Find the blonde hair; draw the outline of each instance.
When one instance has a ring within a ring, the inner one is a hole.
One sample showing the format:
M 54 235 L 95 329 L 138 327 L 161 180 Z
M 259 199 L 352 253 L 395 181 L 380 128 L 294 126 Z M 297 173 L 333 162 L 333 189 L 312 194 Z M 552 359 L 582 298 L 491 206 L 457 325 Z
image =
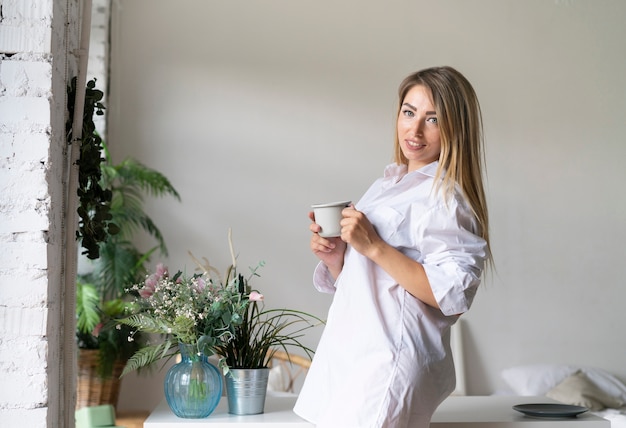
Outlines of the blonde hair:
M 489 222 L 482 175 L 484 160 L 482 116 L 478 99 L 472 86 L 463 75 L 452 67 L 445 66 L 425 69 L 414 73 L 406 77 L 399 86 L 398 117 L 406 94 L 415 86 L 421 85 L 430 90 L 438 121 L 441 143 L 441 149 L 436 177 L 436 191 L 442 191 L 444 198 L 448 198 L 454 191 L 456 184 L 460 187 L 476 218 L 480 229 L 478 233 L 487 242 L 490 261 L 491 255 L 489 244 Z M 396 129 L 394 152 L 395 163 L 408 165 L 408 160 L 402 153 Z

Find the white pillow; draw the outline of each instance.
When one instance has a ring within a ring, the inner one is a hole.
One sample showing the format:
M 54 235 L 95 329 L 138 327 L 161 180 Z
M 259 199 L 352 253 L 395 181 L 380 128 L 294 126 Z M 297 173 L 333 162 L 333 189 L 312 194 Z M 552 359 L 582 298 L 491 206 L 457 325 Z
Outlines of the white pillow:
M 587 377 L 594 384 L 601 390 L 607 394 L 618 399 L 623 402 L 626 402 L 626 385 L 614 376 L 602 370 L 598 369 L 582 367 L 581 370 Z
M 501 371 L 501 377 L 516 395 L 525 396 L 542 396 L 544 395 L 567 377 L 574 373 L 578 370 L 571 366 L 548 364 L 534 364 L 536 365 L 515 366 Z
M 589 367 L 580 367 L 569 365 L 547 364 L 535 364 L 531 365 L 517 366 L 505 369 L 501 373 L 502 378 L 515 394 L 522 396 L 544 396 L 549 391 L 565 379 L 579 370 L 583 372 L 591 382 L 595 384 L 601 391 L 626 403 L 626 386 L 619 379 L 603 370 Z
M 568 377 L 556 386 L 547 392 L 546 396 L 566 404 L 582 406 L 595 411 L 601 410 L 605 408 L 619 408 L 623 406 L 623 402 L 612 395 L 606 393 L 596 386 L 581 370 Z

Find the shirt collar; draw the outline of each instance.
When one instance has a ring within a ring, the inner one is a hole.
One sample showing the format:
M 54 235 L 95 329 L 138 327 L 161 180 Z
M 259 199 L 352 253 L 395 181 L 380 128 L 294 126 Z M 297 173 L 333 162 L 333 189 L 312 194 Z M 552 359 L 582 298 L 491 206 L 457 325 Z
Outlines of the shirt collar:
M 399 179 L 407 174 L 408 166 L 403 164 L 393 163 L 385 167 L 384 174 L 384 178 L 395 177 Z M 431 177 L 435 177 L 435 175 L 439 164 L 438 160 L 431 163 L 411 173 L 417 173 Z

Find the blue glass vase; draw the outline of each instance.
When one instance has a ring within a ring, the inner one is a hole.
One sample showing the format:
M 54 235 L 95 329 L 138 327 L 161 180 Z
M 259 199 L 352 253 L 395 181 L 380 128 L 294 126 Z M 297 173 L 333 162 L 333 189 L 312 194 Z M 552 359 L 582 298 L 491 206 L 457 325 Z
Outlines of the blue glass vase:
M 222 377 L 218 369 L 213 365 L 209 363 L 206 356 L 198 352 L 196 344 L 179 344 L 181 356 L 181 361 L 170 368 L 165 377 L 164 384 L 165 398 L 170 408 L 175 415 L 182 418 L 204 418 L 210 415 L 216 408 L 222 395 Z

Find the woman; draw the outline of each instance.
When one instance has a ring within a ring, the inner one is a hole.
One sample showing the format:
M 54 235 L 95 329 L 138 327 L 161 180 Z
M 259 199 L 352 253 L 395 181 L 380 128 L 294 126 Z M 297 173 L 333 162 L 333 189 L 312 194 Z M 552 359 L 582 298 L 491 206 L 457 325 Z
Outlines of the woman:
M 454 390 L 455 378 L 450 346 L 450 328 L 471 305 L 486 261 L 490 259 L 487 210 L 482 181 L 482 127 L 480 107 L 473 88 L 463 75 L 451 67 L 436 67 L 410 74 L 400 85 L 394 163 L 386 167 L 383 177 L 376 181 L 357 204 L 343 210 L 341 238 L 323 238 L 318 235 L 320 228 L 311 212 L 311 248 L 320 260 L 314 274 L 314 285 L 320 291 L 334 294 L 326 326 L 294 411 L 320 428 L 403 428 L 427 428 L 435 408 Z

